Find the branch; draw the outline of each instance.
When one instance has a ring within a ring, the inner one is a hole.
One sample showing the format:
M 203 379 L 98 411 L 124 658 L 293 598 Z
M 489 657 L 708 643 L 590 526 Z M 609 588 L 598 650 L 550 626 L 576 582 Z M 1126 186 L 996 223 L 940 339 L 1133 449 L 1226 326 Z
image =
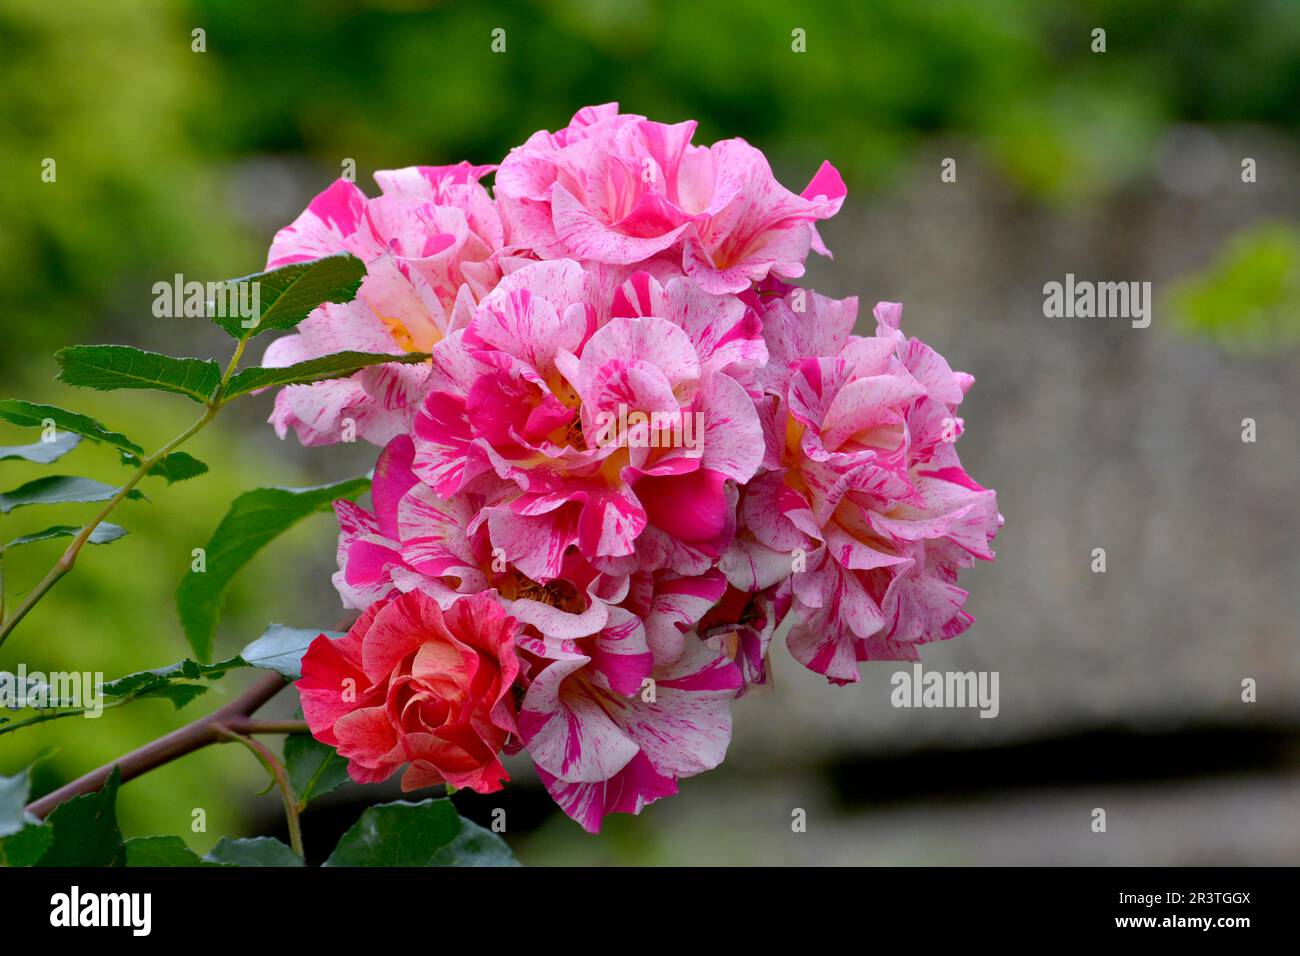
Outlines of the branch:
M 286 728 L 292 725 L 296 729 L 297 722 L 259 722 L 248 719 L 254 712 L 278 693 L 287 683 L 279 674 L 271 673 L 262 677 L 237 698 L 223 707 L 79 778 L 28 805 L 25 810 L 39 818 L 44 818 L 57 806 L 72 797 L 98 791 L 115 767 L 119 768 L 123 783 L 171 761 L 223 739 L 217 727 L 223 726 L 228 730 L 241 733 L 262 732 L 291 732 Z
M 305 720 L 260 721 L 247 718 L 242 718 L 230 721 L 225 724 L 228 729 L 241 734 L 250 735 L 263 734 L 268 735 L 281 734 L 290 735 L 310 732 L 309 726 Z

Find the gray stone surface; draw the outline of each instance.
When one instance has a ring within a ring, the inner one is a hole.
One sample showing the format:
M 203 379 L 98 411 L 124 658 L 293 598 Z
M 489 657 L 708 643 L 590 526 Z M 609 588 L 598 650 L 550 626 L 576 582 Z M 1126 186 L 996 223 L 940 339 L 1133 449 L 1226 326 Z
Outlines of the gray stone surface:
M 964 161 L 956 185 L 938 182 L 940 150 L 889 197 L 850 198 L 843 215 L 822 230 L 838 260 L 815 263 L 808 279 L 821 292 L 862 298 L 860 333 L 871 330 L 870 307 L 881 298 L 904 302 L 904 330 L 925 340 L 978 380 L 963 409 L 967 429 L 958 450 L 976 480 L 997 489 L 1006 524 L 995 545 L 999 560 L 963 574 L 977 622 L 965 635 L 922 651 L 926 668 L 1000 671 L 1000 717 L 980 720 L 973 712 L 895 710 L 888 703 L 890 662 L 866 664 L 862 684 L 836 689 L 804 671 L 777 646 L 775 691 L 739 703 L 731 762 L 757 768 L 779 757 L 810 761 L 847 749 L 886 750 L 992 744 L 1107 726 L 1166 731 L 1194 722 L 1250 726 L 1255 722 L 1300 726 L 1300 635 L 1296 606 L 1300 580 L 1300 429 L 1300 351 L 1235 356 L 1177 329 L 1161 294 L 1173 277 L 1205 267 L 1222 240 L 1242 226 L 1300 214 L 1300 158 L 1291 146 L 1253 139 L 1249 132 L 1219 135 L 1226 155 L 1255 155 L 1273 183 L 1244 188 L 1228 163 L 1219 189 L 1190 197 L 1154 181 L 1107 205 L 1052 211 L 1025 205 Z M 1134 330 L 1127 321 L 1044 318 L 1042 286 L 1069 273 L 1097 280 L 1151 280 L 1157 297 L 1152 327 Z M 1239 701 L 1243 677 L 1258 679 L 1258 704 Z M 1257 419 L 1258 443 L 1241 442 L 1241 420 Z M 1107 573 L 1089 570 L 1094 547 L 1107 549 Z
M 680 797 L 654 806 L 635 822 L 635 837 L 605 834 L 591 839 L 575 833 L 572 824 L 555 818 L 540 832 L 518 842 L 523 861 L 567 866 L 643 862 L 660 865 L 1081 865 L 1092 866 L 1295 865 L 1300 859 L 1300 775 L 1243 777 L 1172 784 L 1156 788 L 1095 786 L 1065 789 L 1023 789 L 958 801 L 931 800 L 845 812 L 805 776 L 777 776 L 739 779 L 719 774 L 693 779 Z M 791 807 L 806 810 L 807 830 L 798 834 L 791 829 Z M 1106 809 L 1106 833 L 1091 831 L 1092 809 Z

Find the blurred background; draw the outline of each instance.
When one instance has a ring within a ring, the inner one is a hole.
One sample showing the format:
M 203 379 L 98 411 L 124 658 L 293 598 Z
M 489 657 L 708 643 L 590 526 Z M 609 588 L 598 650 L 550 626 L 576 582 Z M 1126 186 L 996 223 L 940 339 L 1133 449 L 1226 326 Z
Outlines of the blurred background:
M 700 120 L 697 143 L 739 135 L 767 151 L 780 178 L 797 192 L 824 158 L 838 165 L 851 189 L 842 213 L 821 230 L 837 259 L 812 262 L 807 282 L 826 295 L 860 295 L 866 320 L 875 300 L 904 301 L 905 327 L 979 380 L 966 404 L 962 458 L 980 483 L 997 489 L 1005 523 L 996 561 L 963 576 L 978 623 L 959 639 L 925 649 L 926 669 L 999 671 L 1001 714 L 890 707 L 891 662 L 865 665 L 860 685 L 831 688 L 773 644 L 775 687 L 737 703 L 732 749 L 722 769 L 684 782 L 679 795 L 589 837 L 554 808 L 523 761 L 504 796 L 456 795 L 463 812 L 486 822 L 494 806 L 507 808 L 508 839 L 525 863 L 842 864 L 1255 864 L 1300 862 L 1300 634 L 1297 630 L 1300 355 L 1300 8 L 1293 0 L 1167 0 L 1049 3 L 1032 0 L 898 0 L 795 6 L 716 0 L 490 3 L 320 2 L 239 3 L 15 0 L 0 8 L 0 395 L 67 405 L 155 447 L 190 421 L 185 401 L 143 393 L 72 392 L 52 381 L 54 347 L 90 340 L 224 359 L 223 334 L 202 320 L 153 318 L 153 282 L 223 278 L 259 270 L 270 238 L 353 160 L 364 189 L 374 168 L 496 160 L 536 129 L 562 127 L 579 106 L 608 101 L 663 121 Z M 236 493 L 262 484 L 308 485 L 366 472 L 375 451 L 361 445 L 309 450 L 272 435 L 267 396 L 234 407 L 188 449 L 219 468 L 119 509 L 129 538 L 86 554 L 0 653 L 0 669 L 129 672 L 188 656 L 171 598 L 176 584 Z M 277 831 L 280 805 L 247 751 L 214 746 L 124 788 L 119 806 L 125 834 L 179 833 L 203 853 L 221 836 Z M 217 654 L 234 653 L 272 621 L 329 628 L 344 616 L 331 582 L 333 522 L 322 515 L 270 546 L 240 578 L 228 601 Z M 49 746 L 34 783 L 40 793 L 215 707 L 242 686 L 232 678 L 180 713 L 158 700 L 0 737 L 0 773 L 12 773 Z M 1154 283 L 1153 324 L 1044 318 L 1044 283 L 1079 278 Z M 395 797 L 395 789 L 343 787 L 304 817 L 309 855 L 322 857 L 365 803 Z M 6 565 L 9 599 L 30 589 L 61 551 L 57 542 L 15 551 Z M 57 467 L 111 482 L 125 474 L 109 451 L 84 444 Z M 54 522 L 47 508 L 0 516 L 3 541 Z M 2 463 L 5 490 L 38 475 L 38 465 Z M 93 506 L 66 505 L 57 521 L 85 520 Z M 208 833 L 189 832 L 193 808 L 207 810 Z M 1241 701 L 1243 678 L 1257 681 L 1257 702 Z M 43 159 L 57 159 L 57 181 L 41 181 Z M 1096 807 L 1107 810 L 1107 833 L 1091 832 Z M 490 51 L 493 29 L 506 30 L 506 53 Z M 1107 573 L 1090 571 L 1097 547 L 1107 550 Z M 0 445 L 34 440 L 3 426 Z M 794 810 L 806 811 L 807 832 L 791 832 Z M 1257 441 L 1242 442 L 1244 418 L 1256 421 Z M 792 52 L 792 30 L 805 30 L 806 52 Z M 941 181 L 943 160 L 955 159 L 956 182 Z M 1106 52 L 1092 52 L 1095 28 L 1106 30 Z

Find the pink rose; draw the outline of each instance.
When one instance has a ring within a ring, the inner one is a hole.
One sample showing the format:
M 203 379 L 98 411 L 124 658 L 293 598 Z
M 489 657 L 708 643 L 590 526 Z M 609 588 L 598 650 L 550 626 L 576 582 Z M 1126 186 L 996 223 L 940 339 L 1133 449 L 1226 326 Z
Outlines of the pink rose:
M 962 466 L 955 447 L 964 425 L 957 411 L 974 378 L 953 370 L 937 352 L 900 331 L 901 304 L 882 302 L 875 307 L 876 335 L 851 336 L 852 318 L 845 304 L 814 298 L 813 311 L 799 317 L 784 300 L 772 300 L 762 315 L 769 356 L 763 417 L 767 445 L 763 473 L 746 485 L 739 522 L 744 553 L 734 553 L 728 567 L 732 575 L 797 551 L 806 556 L 805 567 L 788 578 L 795 623 L 786 640 L 792 655 L 808 668 L 839 684 L 858 681 L 858 662 L 869 660 L 918 660 L 921 644 L 954 637 L 975 620 L 964 608 L 967 592 L 956 585 L 957 573 L 978 560 L 993 561 L 990 545 L 1002 523 L 995 492 L 978 485 Z M 748 579 L 732 582 L 750 590 Z
M 355 301 L 319 307 L 291 333 L 268 346 L 262 364 L 268 367 L 282 367 L 345 350 L 395 354 L 425 352 L 468 318 L 478 300 L 497 284 L 502 274 L 503 227 L 495 204 L 479 179 L 494 168 L 461 163 L 455 166 L 422 166 L 374 173 L 383 195 L 368 198 L 354 183 L 340 179 L 316 197 L 293 223 L 277 232 L 268 256 L 268 269 L 346 251 L 364 261 L 367 272 Z M 282 439 L 292 428 L 305 446 L 331 444 L 355 437 L 379 445 L 406 431 L 416 406 L 427 389 L 428 366 L 387 364 L 367 368 L 352 376 L 280 389 L 271 421 Z
M 497 791 L 509 777 L 497 757 L 508 737 L 517 733 L 513 688 L 520 671 L 513 643 L 519 627 L 491 594 L 479 594 L 459 600 L 444 613 L 433 599 L 417 591 L 373 604 L 341 639 L 334 640 L 322 635 L 312 643 L 302 661 L 303 676 L 297 683 L 306 719 L 314 736 L 347 759 L 350 776 L 361 784 L 383 781 L 405 764 L 410 764 L 400 781 L 404 791 L 446 783 L 484 793 Z
M 479 305 L 466 327 L 435 346 L 430 391 L 412 428 L 414 475 L 444 498 L 468 491 L 493 499 L 485 513 L 493 545 L 535 581 L 556 578 L 570 546 L 611 574 L 668 567 L 683 574 L 702 574 L 725 549 L 734 531 L 735 484 L 748 481 L 763 458 L 763 435 L 752 397 L 736 377 L 749 381 L 766 355 L 758 319 L 736 296 L 712 296 L 681 275 L 664 284 L 640 271 L 612 290 L 601 285 L 606 272 L 568 259 L 533 263 L 509 274 Z M 662 424 L 652 440 L 620 426 L 634 414 Z
M 739 293 L 772 273 L 791 278 L 802 276 L 809 250 L 828 256 L 814 223 L 837 214 L 847 190 L 836 169 L 826 162 L 798 196 L 777 182 L 763 153 L 741 139 L 724 140 L 707 147 L 692 145 L 695 121 L 664 125 L 637 115 L 619 114 L 616 102 L 581 109 L 566 128 L 555 133 L 539 131 L 503 159 L 496 177 L 496 192 L 511 244 L 532 249 L 539 257 L 628 266 L 659 259 L 692 276 L 706 293 Z

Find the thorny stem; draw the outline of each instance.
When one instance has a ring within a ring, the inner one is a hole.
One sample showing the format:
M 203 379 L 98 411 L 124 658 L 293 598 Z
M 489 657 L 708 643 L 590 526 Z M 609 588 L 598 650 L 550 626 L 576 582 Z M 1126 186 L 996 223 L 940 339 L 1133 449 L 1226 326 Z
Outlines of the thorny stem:
M 299 857 L 304 856 L 299 819 L 299 808 L 284 766 L 268 749 L 249 734 L 291 734 L 309 731 L 305 720 L 257 721 L 250 716 L 287 684 L 281 674 L 266 674 L 231 703 L 86 774 L 29 804 L 25 811 L 41 819 L 66 800 L 99 790 L 116 767 L 122 783 L 211 744 L 231 740 L 242 743 L 258 757 L 279 786 L 285 808 L 292 848 Z M 77 555 L 95 529 L 161 459 L 192 437 L 212 420 L 224 404 L 226 390 L 250 337 L 240 338 L 215 392 L 202 415 L 190 427 L 143 460 L 129 479 L 81 531 L 42 580 L 30 592 L 11 618 L 4 619 L 4 588 L 3 549 L 0 558 L 0 645 L 49 590 L 74 567 Z
M 0 625 L 0 646 L 17 625 L 59 580 L 73 569 L 78 555 L 92 533 L 143 478 L 156 463 L 204 427 L 215 415 L 219 405 L 213 404 L 192 425 L 153 454 L 142 461 L 138 468 L 101 510 L 81 530 L 69 545 L 61 557 L 38 584 L 32 589 L 10 618 Z
M 192 437 L 212 420 L 223 405 L 226 388 L 242 356 L 249 339 L 247 335 L 239 340 L 214 395 L 208 403 L 203 414 L 184 431 L 141 462 L 133 474 L 92 520 L 85 525 L 69 545 L 57 562 L 28 594 L 9 619 L 4 619 L 3 571 L 0 567 L 0 643 L 1 647 L 9 635 L 29 612 L 35 607 L 63 576 L 71 571 L 81 550 L 95 530 L 159 461 Z
M 220 709 L 96 769 L 28 805 L 25 811 L 43 819 L 57 806 L 70 798 L 99 790 L 115 768 L 119 769 L 122 783 L 222 739 L 216 728 L 220 726 L 226 730 L 246 735 L 259 734 L 292 734 L 309 732 L 309 726 L 303 720 L 255 720 L 250 716 L 286 686 L 286 679 L 277 673 L 269 673 L 253 684 L 236 699 Z
M 285 767 L 265 745 L 254 739 L 237 732 L 218 722 L 213 728 L 219 737 L 240 743 L 249 749 L 273 778 L 280 792 L 285 812 L 288 832 L 292 850 L 301 858 L 305 858 L 299 818 L 299 807 Z
M 38 818 L 44 818 L 58 805 L 73 797 L 98 791 L 116 766 L 120 770 L 122 782 L 126 782 L 151 770 L 221 740 L 216 726 L 241 734 L 298 732 L 300 726 L 298 721 L 255 721 L 250 719 L 253 713 L 278 693 L 287 683 L 280 674 L 271 673 L 265 675 L 227 705 L 197 720 L 108 763 L 31 803 L 25 809 Z

